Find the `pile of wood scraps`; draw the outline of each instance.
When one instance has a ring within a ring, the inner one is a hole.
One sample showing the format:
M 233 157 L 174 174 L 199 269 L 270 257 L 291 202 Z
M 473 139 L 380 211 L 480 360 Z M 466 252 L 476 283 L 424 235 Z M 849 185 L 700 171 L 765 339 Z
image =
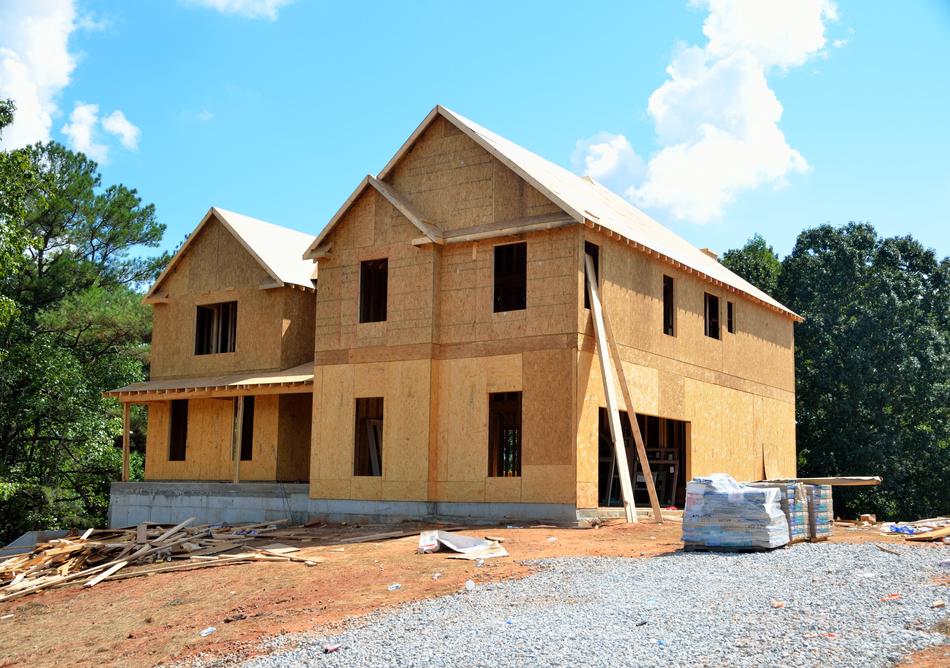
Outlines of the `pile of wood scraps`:
M 31 552 L 14 556 L 0 562 L 0 603 L 52 587 L 81 582 L 84 587 L 92 587 L 104 581 L 168 572 L 259 561 L 296 561 L 314 565 L 322 559 L 293 557 L 289 553 L 299 549 L 276 543 L 253 547 L 250 542 L 294 537 L 293 532 L 277 528 L 286 521 L 231 526 L 213 525 L 191 526 L 196 518 L 189 519 L 168 529 L 152 523 L 139 524 L 135 529 L 115 530 L 90 529 L 81 535 L 38 543 Z
M 936 517 L 912 522 L 886 523 L 881 526 L 881 533 L 890 535 L 902 533 L 907 541 L 926 541 L 930 542 L 941 541 L 950 543 L 950 517 Z

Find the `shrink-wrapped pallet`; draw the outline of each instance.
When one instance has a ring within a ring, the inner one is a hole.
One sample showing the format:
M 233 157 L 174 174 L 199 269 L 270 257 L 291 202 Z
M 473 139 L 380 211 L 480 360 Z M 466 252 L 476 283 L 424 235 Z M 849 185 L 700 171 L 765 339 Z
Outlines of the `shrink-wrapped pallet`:
M 748 486 L 759 488 L 777 488 L 780 492 L 780 504 L 789 526 L 789 542 L 792 543 L 804 541 L 810 539 L 809 500 L 805 484 L 796 482 L 781 482 L 763 481 L 761 482 L 747 483 Z
M 732 477 L 724 473 L 695 478 L 688 483 L 686 502 L 683 518 L 683 541 L 687 548 L 766 549 L 783 546 L 789 542 L 789 526 L 781 506 L 781 490 L 774 488 L 756 488 L 738 484 Z
M 806 494 L 808 499 L 809 515 L 809 537 L 811 541 L 819 541 L 828 539 L 831 535 L 833 518 L 833 510 L 832 487 L 828 485 L 806 485 Z

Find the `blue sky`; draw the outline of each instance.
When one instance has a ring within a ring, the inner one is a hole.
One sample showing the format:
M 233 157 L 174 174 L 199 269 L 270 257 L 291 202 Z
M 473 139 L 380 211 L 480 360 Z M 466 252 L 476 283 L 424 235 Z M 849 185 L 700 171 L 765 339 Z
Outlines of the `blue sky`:
M 818 224 L 867 220 L 885 235 L 912 234 L 943 256 L 950 254 L 950 4 L 931 0 L 898 3 L 807 0 L 823 6 L 822 13 L 778 23 L 791 34 L 785 51 L 777 52 L 774 36 L 744 13 L 743 0 L 648 3 L 489 2 L 471 3 L 333 3 L 305 0 L 141 0 L 136 1 L 0 0 L 0 25 L 57 11 L 58 27 L 38 37 L 51 62 L 23 61 L 26 80 L 0 79 L 0 94 L 37 95 L 37 120 L 32 131 L 21 118 L 21 137 L 47 136 L 105 157 L 101 170 L 106 183 L 121 182 L 138 189 L 168 227 L 164 247 L 172 248 L 213 204 L 316 234 L 366 173 L 376 173 L 433 106 L 439 102 L 559 164 L 596 175 L 695 244 L 726 251 L 758 231 L 784 255 L 801 229 Z M 21 38 L 0 27 L 0 53 L 26 49 Z M 615 170 L 596 162 L 598 143 L 618 149 Z M 701 128 L 725 131 L 726 143 L 697 138 Z M 684 67 L 690 53 L 704 61 L 700 69 Z M 668 74 L 671 63 L 689 74 Z M 779 120 L 771 97 L 782 106 Z

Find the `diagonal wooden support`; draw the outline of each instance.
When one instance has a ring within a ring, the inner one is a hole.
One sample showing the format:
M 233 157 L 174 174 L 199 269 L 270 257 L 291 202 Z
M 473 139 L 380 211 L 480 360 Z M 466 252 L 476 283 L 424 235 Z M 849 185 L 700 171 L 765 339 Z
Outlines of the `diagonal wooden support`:
M 623 368 L 618 346 L 614 337 L 609 319 L 605 311 L 603 315 L 605 333 L 614 363 L 616 367 L 626 410 L 630 419 L 631 429 L 633 434 L 638 456 L 642 469 L 655 521 L 662 524 L 662 514 L 655 485 L 638 422 Z
M 611 361 L 608 349 L 602 309 L 596 284 L 596 274 L 592 259 L 589 255 L 585 254 L 585 262 L 590 305 L 601 368 L 601 372 L 609 418 L 608 423 L 620 477 L 622 498 L 627 522 L 636 523 L 637 519 L 629 468 L 627 460 L 615 391 Z

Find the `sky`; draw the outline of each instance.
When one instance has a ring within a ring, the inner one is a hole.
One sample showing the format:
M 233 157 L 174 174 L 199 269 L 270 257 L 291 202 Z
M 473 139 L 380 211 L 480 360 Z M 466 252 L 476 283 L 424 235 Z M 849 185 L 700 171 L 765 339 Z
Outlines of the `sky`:
M 176 247 L 212 204 L 316 235 L 367 173 L 377 173 L 435 104 L 442 104 L 558 164 L 599 180 L 696 245 L 724 252 L 758 232 L 784 256 L 802 229 L 825 223 L 871 222 L 883 236 L 912 235 L 945 257 L 950 250 L 950 1 L 916 0 L 902 3 L 838 0 L 672 0 L 668 2 L 338 2 L 302 0 L 0 0 L 0 97 L 12 97 L 19 107 L 16 121 L 2 136 L 4 149 L 52 139 L 97 159 L 105 184 L 124 183 L 156 206 L 158 219 L 167 226 L 163 248 Z

